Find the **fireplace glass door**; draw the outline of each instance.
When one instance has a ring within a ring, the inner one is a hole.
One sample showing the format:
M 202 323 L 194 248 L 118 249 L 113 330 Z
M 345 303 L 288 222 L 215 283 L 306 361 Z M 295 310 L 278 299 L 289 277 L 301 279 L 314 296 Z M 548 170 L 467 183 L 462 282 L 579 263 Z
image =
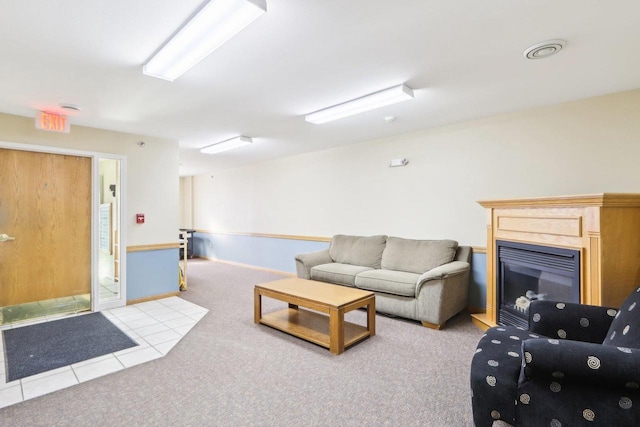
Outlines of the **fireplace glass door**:
M 497 241 L 498 269 L 498 276 L 497 280 L 499 300 L 499 324 L 518 326 L 525 328 L 528 326 L 529 306 L 533 300 L 543 300 L 579 303 L 580 299 L 580 261 L 579 252 L 574 250 L 504 241 Z

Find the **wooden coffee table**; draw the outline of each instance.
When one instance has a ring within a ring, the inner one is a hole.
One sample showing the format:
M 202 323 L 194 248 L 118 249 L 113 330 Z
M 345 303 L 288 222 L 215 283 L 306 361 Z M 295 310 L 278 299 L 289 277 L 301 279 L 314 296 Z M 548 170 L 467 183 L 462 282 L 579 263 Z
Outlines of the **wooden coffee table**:
M 368 337 L 375 335 L 375 297 L 373 292 L 315 281 L 297 278 L 289 278 L 258 285 L 254 287 L 254 322 L 266 325 L 316 344 L 329 348 L 330 352 L 337 355 L 343 353 L 345 348 Z M 344 314 L 367 305 L 367 327 L 344 321 Z M 262 296 L 288 302 L 288 308 L 268 314 L 262 315 Z

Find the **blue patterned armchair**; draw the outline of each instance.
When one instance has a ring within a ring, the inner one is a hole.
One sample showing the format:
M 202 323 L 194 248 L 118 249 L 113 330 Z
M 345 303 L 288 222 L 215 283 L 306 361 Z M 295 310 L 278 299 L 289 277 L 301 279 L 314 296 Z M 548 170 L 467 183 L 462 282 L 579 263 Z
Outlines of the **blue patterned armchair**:
M 517 426 L 554 427 L 581 426 L 640 426 L 640 287 L 628 297 L 619 310 L 610 308 L 548 301 L 533 301 L 529 308 L 529 330 L 508 326 L 498 326 L 489 329 L 479 342 L 471 366 L 471 385 L 473 414 L 476 427 L 491 427 L 496 420 Z

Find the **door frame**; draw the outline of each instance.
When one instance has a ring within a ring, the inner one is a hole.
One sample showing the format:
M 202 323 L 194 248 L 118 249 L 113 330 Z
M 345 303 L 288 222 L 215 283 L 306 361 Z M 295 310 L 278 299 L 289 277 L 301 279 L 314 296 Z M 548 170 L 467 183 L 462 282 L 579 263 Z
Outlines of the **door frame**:
M 127 290 L 126 265 L 126 240 L 127 234 L 126 230 L 127 224 L 122 219 L 126 218 L 126 155 L 80 150 L 61 147 L 19 143 L 0 140 L 0 148 L 15 150 L 53 154 L 72 155 L 91 158 L 91 195 L 91 231 L 91 310 L 95 312 L 113 308 L 125 306 Z M 119 215 L 121 219 L 120 224 L 120 248 L 120 290 L 119 297 L 102 302 L 99 298 L 99 277 L 98 273 L 99 257 L 99 227 L 98 220 L 100 197 L 99 159 L 111 159 L 120 161 L 120 192 Z

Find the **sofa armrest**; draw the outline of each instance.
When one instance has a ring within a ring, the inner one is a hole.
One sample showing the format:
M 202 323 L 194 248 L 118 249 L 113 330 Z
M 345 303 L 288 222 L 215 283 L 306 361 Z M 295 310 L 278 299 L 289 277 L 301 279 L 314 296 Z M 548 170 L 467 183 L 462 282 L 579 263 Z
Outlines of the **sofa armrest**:
M 628 384 L 640 384 L 640 349 L 633 349 L 567 340 L 548 339 L 538 338 L 523 341 L 524 368 L 520 382 L 532 380 L 536 378 L 546 381 L 551 378 L 556 378 L 563 382 L 600 387 L 611 386 L 617 388 L 623 388 Z
M 310 279 L 310 274 L 311 268 L 318 265 L 325 264 L 333 262 L 333 261 L 329 254 L 329 249 L 324 249 L 324 250 L 300 254 L 295 256 L 297 276 L 304 279 Z
M 450 318 L 466 308 L 468 301 L 470 263 L 463 261 L 454 261 L 429 270 L 417 278 L 415 290 L 415 298 L 417 299 L 416 316 L 426 326 L 440 328 Z
M 602 343 L 616 314 L 617 310 L 611 308 L 573 303 L 559 303 L 554 301 L 534 300 L 529 307 L 529 331 L 549 337 L 596 343 Z
M 454 261 L 449 263 L 436 267 L 422 274 L 418 279 L 416 285 L 417 286 L 416 290 L 418 291 L 421 286 L 426 282 L 432 280 L 437 280 L 465 273 L 470 269 L 470 265 L 468 262 L 460 261 Z

